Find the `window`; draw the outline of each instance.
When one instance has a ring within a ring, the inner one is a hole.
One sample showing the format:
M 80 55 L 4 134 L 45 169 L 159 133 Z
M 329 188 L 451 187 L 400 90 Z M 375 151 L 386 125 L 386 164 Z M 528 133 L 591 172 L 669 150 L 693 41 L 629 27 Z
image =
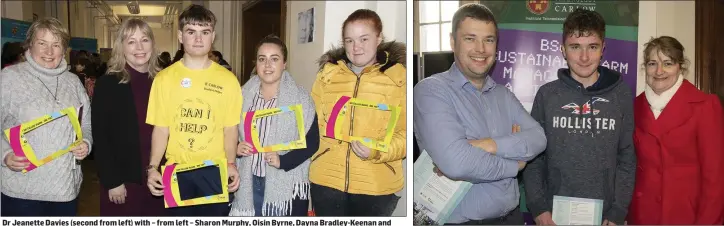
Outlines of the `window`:
M 419 1 L 419 13 L 418 11 L 420 27 L 420 52 L 451 51 L 449 40 L 449 35 L 452 29 L 451 21 L 454 14 L 460 5 L 459 1 Z

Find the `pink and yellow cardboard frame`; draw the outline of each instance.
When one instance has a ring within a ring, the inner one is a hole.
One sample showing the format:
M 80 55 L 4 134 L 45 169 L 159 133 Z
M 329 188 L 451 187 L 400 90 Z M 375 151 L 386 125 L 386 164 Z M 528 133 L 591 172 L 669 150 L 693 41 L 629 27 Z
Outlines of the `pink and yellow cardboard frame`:
M 286 106 L 278 108 L 274 108 L 255 111 L 251 111 L 243 113 L 244 123 L 244 140 L 248 143 L 252 144 L 252 153 L 265 152 L 271 152 L 306 148 L 306 144 L 304 122 L 302 104 L 298 104 L 296 105 Z M 263 147 L 262 146 L 260 141 L 258 129 L 256 123 L 256 119 L 267 117 L 283 113 L 290 112 L 290 111 L 294 113 L 296 119 L 298 132 L 299 136 L 297 140 L 286 143 L 276 144 Z
M 228 202 L 229 198 L 228 191 L 228 177 L 227 164 L 225 159 L 215 159 L 213 160 L 206 160 L 200 163 L 180 164 L 170 164 L 162 167 L 162 181 L 163 187 L 165 208 L 169 208 L 187 206 Z M 177 173 L 185 172 L 203 168 L 210 166 L 215 166 L 219 167 L 222 190 L 221 194 L 202 197 L 186 200 L 181 200 L 181 197 L 179 187 L 179 182 L 177 178 Z
M 19 157 L 25 157 L 30 164 L 21 172 L 26 173 L 35 169 L 69 152 L 74 147 L 78 145 L 82 142 L 82 133 L 80 123 L 74 107 L 70 107 L 60 111 L 49 114 L 29 121 L 5 130 L 4 132 L 15 155 Z M 39 160 L 33 149 L 25 138 L 25 134 L 48 123 L 67 115 L 76 133 L 76 140 L 69 145 L 61 149 L 42 159 Z M 79 111 L 82 115 L 82 106 Z
M 347 96 L 342 96 L 333 107 L 326 127 L 325 136 L 338 140 L 349 142 L 358 141 L 370 148 L 378 150 L 386 153 L 392 138 L 395 128 L 400 116 L 400 106 L 390 106 L 386 104 L 373 102 Z M 384 111 L 390 111 L 391 115 L 387 125 L 387 130 L 383 140 L 375 140 L 370 138 L 348 135 L 347 131 L 342 131 L 342 120 L 346 114 L 349 114 L 350 106 L 368 108 Z

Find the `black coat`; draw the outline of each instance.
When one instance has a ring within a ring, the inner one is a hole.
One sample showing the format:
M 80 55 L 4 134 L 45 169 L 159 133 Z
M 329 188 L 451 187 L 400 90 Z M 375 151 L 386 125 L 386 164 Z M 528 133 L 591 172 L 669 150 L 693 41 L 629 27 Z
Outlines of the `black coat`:
M 107 189 L 111 189 L 126 183 L 146 184 L 144 167 L 141 162 L 141 158 L 138 119 L 133 95 L 130 84 L 119 84 L 119 79 L 116 75 L 101 76 L 96 83 L 94 93 L 94 99 L 91 105 L 92 109 L 92 131 L 94 139 L 93 149 L 98 170 L 98 175 L 102 186 Z

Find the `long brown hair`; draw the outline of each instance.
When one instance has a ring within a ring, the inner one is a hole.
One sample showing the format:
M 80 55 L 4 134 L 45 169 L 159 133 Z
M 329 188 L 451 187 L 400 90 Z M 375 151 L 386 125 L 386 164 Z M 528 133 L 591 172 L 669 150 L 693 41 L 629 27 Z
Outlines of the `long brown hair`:
M 151 55 L 148 64 L 149 64 L 148 68 L 149 78 L 153 78 L 161 68 L 158 64 L 158 55 L 156 47 L 155 40 L 152 30 L 148 24 L 142 20 L 133 18 L 123 22 L 119 29 L 113 45 L 112 56 L 108 63 L 109 66 L 108 73 L 116 73 L 120 80 L 120 83 L 128 83 L 130 80 L 130 75 L 126 70 L 126 61 L 124 51 L 124 47 L 125 41 L 137 31 L 143 32 L 150 40 L 152 45 Z
M 260 47 L 264 44 L 272 44 L 277 45 L 280 49 L 282 53 L 283 57 L 283 63 L 287 63 L 288 54 L 288 50 L 286 45 L 282 39 L 275 35 L 271 34 L 263 38 L 256 46 L 255 50 L 255 55 L 257 55 Z M 256 73 L 258 76 L 259 74 L 256 70 L 256 66 L 253 67 L 255 68 L 252 68 L 252 73 Z M 256 65 L 258 57 L 259 56 L 255 56 L 254 61 L 253 59 L 254 63 Z

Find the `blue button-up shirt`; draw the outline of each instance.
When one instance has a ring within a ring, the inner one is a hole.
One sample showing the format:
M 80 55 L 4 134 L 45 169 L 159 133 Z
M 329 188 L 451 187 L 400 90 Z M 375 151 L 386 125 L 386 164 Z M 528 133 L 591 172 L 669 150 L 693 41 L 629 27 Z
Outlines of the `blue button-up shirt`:
M 505 87 L 497 84 L 488 76 L 482 89 L 477 89 L 460 71 L 455 62 L 448 71 L 437 74 L 418 83 L 414 88 L 414 130 L 419 144 L 429 155 L 442 173 L 453 180 L 463 180 L 474 184 L 450 216 L 447 223 L 460 223 L 472 220 L 486 219 L 505 216 L 518 205 L 520 195 L 516 176 L 518 172 L 518 161 L 530 161 L 545 149 L 546 141 L 544 130 L 529 114 L 515 96 Z M 467 140 L 476 140 L 490 137 L 497 143 L 497 153 L 494 155 L 469 144 Z M 514 124 L 521 126 L 521 132 L 513 134 L 511 129 Z

